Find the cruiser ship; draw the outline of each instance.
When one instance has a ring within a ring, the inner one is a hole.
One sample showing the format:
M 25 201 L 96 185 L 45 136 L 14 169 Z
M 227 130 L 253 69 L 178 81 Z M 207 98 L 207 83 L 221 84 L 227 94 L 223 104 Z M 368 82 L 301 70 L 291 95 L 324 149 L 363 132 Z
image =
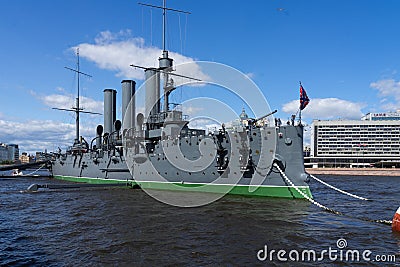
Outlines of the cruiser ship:
M 303 149 L 303 125 L 293 123 L 282 124 L 279 119 L 274 119 L 273 113 L 266 104 L 264 115 L 257 118 L 249 118 L 244 109 L 233 123 L 221 124 L 218 128 L 207 129 L 191 127 L 190 120 L 175 104 L 172 109 L 169 99 L 170 95 L 179 85 L 173 80 L 177 77 L 190 80 L 201 81 L 195 77 L 188 77 L 177 73 L 173 60 L 163 45 L 158 67 L 143 67 L 132 65 L 144 69 L 145 81 L 139 90 L 136 90 L 136 82 L 132 80 L 122 80 L 122 120 L 116 120 L 116 99 L 117 91 L 113 89 L 104 89 L 104 125 L 98 125 L 95 130 L 96 138 L 87 141 L 79 135 L 79 113 L 83 112 L 79 105 L 79 96 L 77 100 L 76 107 L 72 109 L 76 114 L 76 137 L 71 148 L 64 152 L 60 150 L 54 153 L 51 162 L 53 178 L 77 182 L 105 184 L 114 183 L 126 184 L 144 189 L 189 191 L 273 197 L 296 198 L 312 197 L 308 184 L 309 177 L 304 168 Z M 144 91 L 144 102 L 138 103 L 137 91 Z M 144 112 L 139 112 L 138 106 L 144 106 Z M 164 2 L 163 10 L 165 15 L 166 8 Z M 78 78 L 81 73 L 78 66 Z

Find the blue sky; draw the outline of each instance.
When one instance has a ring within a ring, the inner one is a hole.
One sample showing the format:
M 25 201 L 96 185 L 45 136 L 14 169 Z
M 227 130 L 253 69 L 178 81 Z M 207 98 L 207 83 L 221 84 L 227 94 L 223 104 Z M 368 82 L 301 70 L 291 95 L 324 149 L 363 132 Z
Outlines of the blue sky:
M 219 62 L 235 68 L 248 75 L 259 87 L 266 97 L 272 109 L 278 109 L 278 116 L 285 120 L 298 109 L 298 84 L 301 80 L 312 102 L 303 112 L 303 119 L 310 124 L 313 119 L 357 119 L 364 113 L 378 111 L 393 111 L 400 107 L 400 64 L 399 57 L 400 37 L 398 33 L 400 2 L 396 0 L 280 0 L 250 1 L 193 1 L 171 0 L 166 3 L 173 8 L 191 11 L 191 15 L 168 13 L 167 47 L 180 62 L 198 60 Z M 21 150 L 29 152 L 54 149 L 70 144 L 74 136 L 74 117 L 68 113 L 52 110 L 51 107 L 71 108 L 76 90 L 76 76 L 64 66 L 74 68 L 76 64 L 75 48 L 79 46 L 81 53 L 81 70 L 92 75 L 91 79 L 82 78 L 82 101 L 87 111 L 102 112 L 103 91 L 106 87 L 118 89 L 118 103 L 120 107 L 120 80 L 131 77 L 140 84 L 142 80 L 141 71 L 130 68 L 128 64 L 155 65 L 161 53 L 161 11 L 138 5 L 137 1 L 129 0 L 97 1 L 3 0 L 0 4 L 0 90 L 1 94 L 0 117 L 0 143 L 20 143 Z M 87 116 L 82 118 L 82 134 L 89 138 L 94 135 L 95 126 L 103 121 L 101 116 Z M 162 0 L 143 0 L 142 2 L 161 6 Z

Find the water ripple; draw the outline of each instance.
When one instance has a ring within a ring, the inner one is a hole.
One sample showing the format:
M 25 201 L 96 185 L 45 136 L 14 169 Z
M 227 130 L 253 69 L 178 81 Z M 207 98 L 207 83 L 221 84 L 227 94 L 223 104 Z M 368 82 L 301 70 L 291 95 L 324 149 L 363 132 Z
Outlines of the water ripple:
M 344 213 L 347 216 L 339 216 L 323 211 L 304 200 L 296 200 L 227 196 L 207 206 L 195 208 L 180 208 L 168 206 L 153 199 L 141 191 L 120 188 L 102 189 L 45 190 L 35 193 L 20 193 L 33 183 L 61 183 L 47 178 L 25 179 L 0 179 L 0 266 L 109 266 L 153 266 L 157 265 L 170 266 L 212 266 L 283 265 L 276 259 L 272 262 L 259 262 L 256 253 L 266 245 L 272 250 L 310 250 L 321 251 L 330 247 L 336 248 L 336 241 L 340 238 L 346 239 L 349 249 L 370 250 L 375 254 L 395 254 L 400 259 L 400 235 L 391 232 L 391 227 L 364 221 L 359 218 L 390 220 L 400 203 L 400 185 L 396 177 L 351 177 L 327 176 L 321 178 L 347 191 L 369 198 L 374 201 L 363 202 L 340 195 L 318 184 L 311 184 L 314 197 L 324 205 Z M 324 260 L 324 266 L 351 266 L 364 263 Z M 296 261 L 296 265 L 307 266 L 320 263 Z

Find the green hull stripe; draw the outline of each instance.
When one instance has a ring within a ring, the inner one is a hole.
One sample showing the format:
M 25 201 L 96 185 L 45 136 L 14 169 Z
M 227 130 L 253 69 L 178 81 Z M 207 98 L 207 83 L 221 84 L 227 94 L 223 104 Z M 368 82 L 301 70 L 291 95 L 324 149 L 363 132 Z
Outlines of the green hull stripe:
M 116 183 L 126 184 L 128 182 L 134 185 L 138 185 L 144 189 L 168 190 L 177 191 L 208 192 L 209 193 L 225 193 L 238 195 L 255 196 L 269 197 L 292 198 L 305 198 L 297 192 L 293 187 L 287 186 L 257 186 L 239 185 L 231 186 L 233 185 L 214 184 L 184 183 L 153 182 L 137 181 L 135 182 L 131 180 L 127 181 L 114 179 L 94 178 L 86 177 L 60 176 L 53 176 L 57 179 L 75 182 L 79 182 L 99 184 Z M 312 198 L 311 192 L 309 186 L 297 186 L 301 191 L 309 197 Z
M 255 196 L 269 197 L 292 198 L 304 198 L 293 187 L 283 186 L 259 186 L 237 185 L 208 184 L 176 183 L 147 182 L 146 182 L 136 182 L 140 187 L 146 189 L 153 189 L 178 191 L 192 191 L 197 192 L 220 193 L 225 193 L 238 195 Z M 308 186 L 301 186 L 297 187 L 305 194 L 309 197 L 312 198 L 311 192 Z
M 126 185 L 127 182 L 131 183 L 135 183 L 131 180 L 127 180 L 111 179 L 98 178 L 84 177 L 67 176 L 55 175 L 54 178 L 60 180 L 75 182 L 85 183 L 96 184 L 112 184 L 121 183 L 121 185 Z

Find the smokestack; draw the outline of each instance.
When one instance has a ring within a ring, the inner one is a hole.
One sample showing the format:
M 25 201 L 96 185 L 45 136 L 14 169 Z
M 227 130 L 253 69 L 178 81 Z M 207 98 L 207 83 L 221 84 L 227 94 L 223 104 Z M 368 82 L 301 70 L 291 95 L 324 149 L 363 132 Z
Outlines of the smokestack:
M 117 91 L 114 89 L 105 89 L 104 92 L 104 132 L 109 134 L 114 131 L 114 123 L 116 119 L 116 95 Z
M 160 112 L 160 74 L 154 68 L 150 68 L 145 70 L 146 86 L 145 115 L 148 120 L 151 115 L 154 115 Z
M 122 83 L 122 111 L 123 133 L 125 129 L 129 129 L 135 127 L 135 120 L 136 116 L 135 111 L 135 88 L 136 82 L 132 80 L 124 80 L 120 83 Z

